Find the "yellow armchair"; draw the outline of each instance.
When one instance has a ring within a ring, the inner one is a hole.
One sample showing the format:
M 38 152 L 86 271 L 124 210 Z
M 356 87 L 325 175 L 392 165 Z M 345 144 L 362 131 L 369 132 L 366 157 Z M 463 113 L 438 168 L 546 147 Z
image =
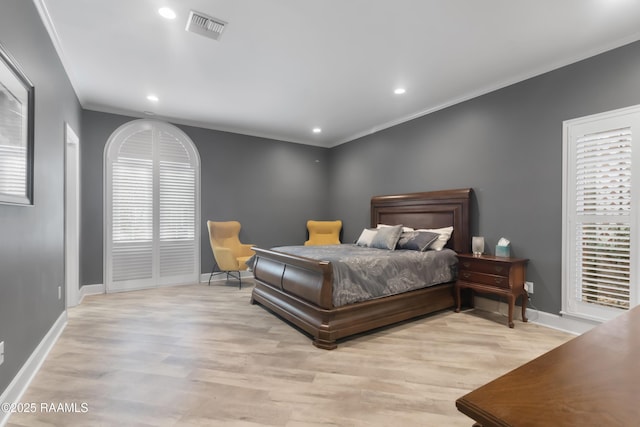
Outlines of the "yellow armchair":
M 237 221 L 226 221 L 222 222 L 208 221 L 207 222 L 211 246 L 214 258 L 214 265 L 209 280 L 209 286 L 212 277 L 218 273 L 226 273 L 228 278 L 230 276 L 238 279 L 241 285 L 240 271 L 248 269 L 246 262 L 255 252 L 251 249 L 253 244 L 244 244 L 239 241 L 239 233 L 242 225 Z
M 342 220 L 330 221 L 320 221 L 310 220 L 306 222 L 309 235 L 309 239 L 304 244 L 305 246 L 316 245 L 323 245 L 340 244 L 340 233 L 342 226 Z

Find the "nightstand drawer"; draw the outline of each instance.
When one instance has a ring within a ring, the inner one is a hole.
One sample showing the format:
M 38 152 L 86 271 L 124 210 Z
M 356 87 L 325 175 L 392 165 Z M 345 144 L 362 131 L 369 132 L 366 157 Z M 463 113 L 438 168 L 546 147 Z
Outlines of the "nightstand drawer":
M 504 276 L 508 276 L 509 272 L 509 264 L 488 261 L 484 259 L 467 259 L 469 258 L 460 260 L 459 265 L 459 269 L 462 271 L 469 270 L 475 272 L 479 272 L 494 275 Z
M 463 270 L 459 272 L 459 279 L 461 280 L 478 283 L 485 284 L 502 288 L 509 288 L 509 278 L 504 276 L 500 276 L 491 274 L 486 274 L 473 271 L 467 271 Z

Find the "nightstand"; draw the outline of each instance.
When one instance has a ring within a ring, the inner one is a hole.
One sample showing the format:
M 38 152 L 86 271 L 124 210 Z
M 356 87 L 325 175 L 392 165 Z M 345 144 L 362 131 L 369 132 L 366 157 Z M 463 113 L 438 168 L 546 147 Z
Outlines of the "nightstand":
M 527 259 L 494 256 L 488 255 L 458 254 L 459 261 L 458 268 L 458 279 L 454 286 L 457 307 L 455 311 L 459 313 L 461 304 L 460 289 L 470 289 L 476 292 L 493 294 L 506 297 L 508 302 L 508 324 L 510 328 L 514 328 L 513 317 L 513 311 L 515 303 L 518 297 L 522 296 L 522 316 L 523 322 L 527 322 L 526 313 L 527 294 L 524 287 Z

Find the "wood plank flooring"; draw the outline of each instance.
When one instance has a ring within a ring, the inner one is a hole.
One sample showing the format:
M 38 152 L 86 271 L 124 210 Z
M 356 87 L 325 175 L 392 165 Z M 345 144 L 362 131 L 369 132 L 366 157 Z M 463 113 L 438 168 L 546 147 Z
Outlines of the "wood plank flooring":
M 80 306 L 69 310 L 69 323 L 21 401 L 38 403 L 37 413 L 12 415 L 7 426 L 287 426 L 471 426 L 471 420 L 455 410 L 455 399 L 572 338 L 569 334 L 517 321 L 514 329 L 507 328 L 505 317 L 475 310 L 459 313 L 443 312 L 339 342 L 338 350 L 328 351 L 315 348 L 307 336 L 259 306 L 249 304 L 251 284 L 240 290 L 234 284 L 192 285 L 87 297 Z M 76 412 L 41 412 L 40 403 L 76 404 Z

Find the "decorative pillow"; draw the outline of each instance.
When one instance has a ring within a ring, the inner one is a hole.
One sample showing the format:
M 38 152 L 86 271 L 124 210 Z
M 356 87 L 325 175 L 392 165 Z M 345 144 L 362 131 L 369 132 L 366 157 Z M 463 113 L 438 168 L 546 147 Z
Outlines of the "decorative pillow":
M 439 237 L 438 233 L 422 231 L 412 231 L 408 232 L 403 232 L 400 237 L 397 244 L 397 249 L 424 251 L 428 249 L 430 245 L 436 241 Z
M 373 239 L 376 235 L 378 231 L 379 230 L 373 229 L 369 229 L 365 228 L 356 242 L 356 245 L 365 247 L 369 247 L 370 246 Z
M 446 227 L 437 229 L 420 229 L 415 231 L 431 232 L 439 234 L 438 239 L 431 244 L 430 248 L 438 251 L 442 250 L 450 238 L 453 231 L 453 226 Z
M 414 231 L 414 229 L 410 227 L 402 226 L 402 232 L 407 232 Z M 381 224 L 377 224 L 377 229 L 383 228 L 394 227 L 391 225 Z
M 377 230 L 377 232 L 370 245 L 370 247 L 384 249 L 394 250 L 395 248 L 401 233 L 402 233 L 402 225 L 395 225 L 397 226 L 384 227 Z

